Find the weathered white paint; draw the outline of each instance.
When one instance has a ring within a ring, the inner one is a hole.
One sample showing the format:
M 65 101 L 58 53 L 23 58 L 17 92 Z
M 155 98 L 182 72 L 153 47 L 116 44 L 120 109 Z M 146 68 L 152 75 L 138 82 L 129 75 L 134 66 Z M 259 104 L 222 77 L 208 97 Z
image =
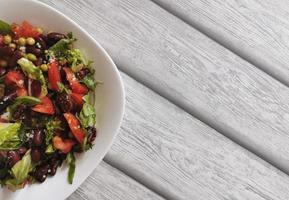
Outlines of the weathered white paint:
M 94 171 L 91 175 L 80 187 L 74 194 L 70 196 L 67 200 L 78 200 L 82 199 L 91 200 L 137 200 L 141 199 L 148 200 L 163 200 L 163 199 L 140 184 L 104 162 L 101 163 Z
M 289 128 L 287 124 L 289 106 L 287 102 L 289 95 L 288 89 L 273 79 L 179 20 L 149 1 L 128 0 L 124 1 L 117 0 L 97 1 L 90 0 L 84 1 L 68 0 L 70 1 L 43 0 L 70 16 L 88 30 L 110 53 L 121 68 L 152 88 L 231 137 L 239 141 L 285 169 L 288 163 L 287 132 Z M 274 199 L 289 199 L 289 183 L 288 176 L 199 121 L 184 111 L 123 74 L 127 95 L 127 106 L 124 122 L 119 136 L 105 160 L 168 199 Z M 85 186 L 80 188 L 73 198 L 80 199 L 97 199 L 99 192 L 94 187 L 96 179 L 94 173 Z M 116 175 L 102 175 L 108 181 L 104 189 L 108 194 L 100 194 L 101 198 L 113 198 L 115 186 L 110 188 L 111 184 L 120 180 Z M 136 189 L 129 187 L 131 179 L 123 175 L 121 183 L 126 187 L 119 192 L 125 197 L 126 192 L 134 194 Z M 145 190 L 144 194 L 130 198 L 144 198 L 153 194 Z
M 287 0 L 276 0 L 278 1 L 267 0 L 206 0 L 152 0 L 176 15 L 233 51 L 256 65 L 289 86 L 289 20 L 289 5 Z
M 141 182 L 168 199 L 201 199 L 206 200 L 229 199 L 288 199 L 289 191 L 288 176 L 277 170 L 270 165 L 231 141 L 174 105 L 159 96 L 135 81 L 123 75 L 127 97 L 126 98 L 126 111 L 123 124 L 118 138 L 106 157 L 105 160 Z
M 72 18 L 92 34 L 110 53 L 120 68 L 164 96 L 176 103 L 189 112 L 212 126 L 216 129 L 289 173 L 289 139 L 288 135 L 289 129 L 288 119 L 289 115 L 289 92 L 288 88 L 250 64 L 173 16 L 150 1 L 127 0 L 123 1 L 119 0 L 95 1 L 91 0 L 84 1 L 68 0 L 61 1 L 53 0 L 43 0 L 60 10 Z

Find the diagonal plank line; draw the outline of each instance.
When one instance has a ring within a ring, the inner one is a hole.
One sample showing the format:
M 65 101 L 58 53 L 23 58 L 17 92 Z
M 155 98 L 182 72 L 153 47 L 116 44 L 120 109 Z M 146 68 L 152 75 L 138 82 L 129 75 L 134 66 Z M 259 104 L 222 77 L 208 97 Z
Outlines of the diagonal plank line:
M 156 186 L 150 183 L 149 183 L 142 178 L 137 175 L 136 173 L 129 170 L 124 166 L 122 166 L 117 162 L 115 162 L 115 160 L 110 158 L 109 156 L 105 156 L 103 160 L 106 163 L 115 168 L 132 179 L 134 180 L 148 189 L 152 192 L 161 197 L 168 200 L 177 200 L 178 198 L 174 194 L 167 190 L 167 191 L 157 189 L 160 187 L 154 187 Z
M 80 200 L 103 199 L 122 199 L 125 197 L 130 200 L 134 199 L 138 199 L 144 196 L 144 199 L 151 199 L 164 200 L 164 198 L 159 195 L 153 191 L 152 191 L 135 180 L 125 174 L 121 171 L 115 167 L 104 161 L 102 161 L 92 173 L 79 187 L 76 191 L 69 196 L 66 200 Z M 119 184 L 121 181 L 122 185 Z M 133 194 L 137 192 L 137 194 Z
M 142 77 L 140 77 L 136 74 L 131 73 L 122 69 L 126 69 L 121 67 L 120 68 L 124 72 L 135 79 L 155 92 L 159 95 L 167 99 L 174 104 L 183 110 L 201 121 L 206 124 L 237 144 L 258 156 L 260 158 L 266 161 L 281 171 L 289 175 L 289 171 L 281 164 L 275 159 L 269 156 L 265 155 L 257 148 L 250 146 L 244 142 L 235 137 L 239 133 L 234 130 L 229 130 L 224 126 L 217 123 L 209 119 L 202 113 L 195 109 L 190 107 L 190 106 L 185 104 L 177 98 L 170 94 L 156 88 L 151 84 L 149 82 L 143 81 Z M 287 87 L 289 87 L 289 84 L 278 75 L 278 73 L 272 73 L 263 68 L 261 63 L 257 60 L 248 56 L 248 55 L 242 52 L 235 48 L 225 41 L 222 40 L 209 33 L 206 28 L 192 22 L 185 17 L 176 13 L 166 6 L 161 4 L 156 0 L 149 0 L 170 14 L 179 19 L 190 26 L 198 31 L 218 44 L 224 47 L 263 72 L 267 74 L 275 79 Z
M 288 87 L 289 87 L 289 82 L 282 77 L 278 71 L 271 71 L 267 69 L 273 68 L 270 65 L 266 64 L 261 61 L 261 62 L 257 59 L 249 54 L 235 47 L 229 42 L 221 38 L 217 37 L 205 27 L 200 24 L 195 23 L 189 19 L 185 16 L 174 11 L 170 8 L 168 6 L 164 5 L 160 2 L 157 1 L 159 0 L 149 0 L 166 11 L 172 15 L 176 17 L 182 21 L 198 31 L 220 45 L 224 47 L 238 56 L 249 63 L 255 66 L 255 67 L 269 75 L 284 85 Z M 267 65 L 264 67 L 262 66 Z
M 167 99 L 171 102 L 178 106 L 178 107 L 194 116 L 213 128 L 214 129 L 226 136 L 230 139 L 234 141 L 238 144 L 244 147 L 247 145 L 242 145 L 242 143 L 238 141 L 239 140 L 233 137 L 235 136 L 231 136 L 232 132 L 229 128 L 221 126 L 220 124 L 216 124 L 216 122 L 212 122 L 202 113 L 198 112 L 197 109 L 189 108 L 191 107 L 187 104 L 180 101 L 166 91 L 162 91 L 159 86 L 155 85 L 155 86 L 148 81 L 141 81 L 144 79 L 140 77 L 140 76 L 133 72 L 134 73 L 129 73 L 125 70 L 123 70 L 124 72 L 140 82 L 141 83 L 154 91 L 161 96 Z M 247 149 L 252 151 L 256 153 L 256 152 L 262 155 L 262 152 L 259 152 L 257 148 L 256 150 L 254 146 L 250 148 L 248 146 Z M 132 174 L 135 178 L 136 181 L 138 178 L 137 174 L 134 173 L 129 171 L 124 170 L 122 171 L 126 171 L 126 174 Z M 120 69 L 125 69 L 124 65 L 119 65 Z M 272 163 L 276 162 L 271 158 Z M 106 157 L 107 160 L 110 160 L 109 157 Z M 262 156 L 258 156 L 261 157 L 262 159 Z M 282 167 L 278 168 L 281 169 Z M 237 133 L 237 131 L 234 132 Z M 266 156 L 263 157 L 266 158 Z
M 270 164 L 279 170 L 283 172 L 289 176 L 289 171 L 284 167 L 276 160 L 272 159 L 271 157 L 264 154 L 256 147 L 256 148 L 249 145 L 235 137 L 238 133 L 234 130 L 229 130 L 224 126 L 217 123 L 209 119 L 201 112 L 185 104 L 179 99 L 173 95 L 168 92 L 161 90 L 154 86 L 151 82 L 145 80 L 144 81 L 142 77 L 135 73 L 125 70 L 126 69 L 117 63 L 119 70 L 126 74 L 130 77 L 151 90 L 160 96 L 166 99 L 173 104 L 185 112 L 189 113 L 192 117 L 196 118 L 202 122 L 234 142 L 235 143 L 245 149 L 251 152 L 257 156 Z M 149 185 L 145 183 L 140 179 L 139 179 L 133 174 L 126 170 L 122 169 L 124 173 L 133 178 L 150 189 L 154 191 L 154 188 Z M 162 191 L 155 191 L 160 195 L 169 199 L 172 199 L 167 194 L 163 194 Z M 105 161 L 114 166 L 113 163 L 110 163 L 110 160 L 106 159 Z M 115 165 L 115 167 L 121 170 L 120 167 Z M 233 135 L 232 132 L 236 132 Z

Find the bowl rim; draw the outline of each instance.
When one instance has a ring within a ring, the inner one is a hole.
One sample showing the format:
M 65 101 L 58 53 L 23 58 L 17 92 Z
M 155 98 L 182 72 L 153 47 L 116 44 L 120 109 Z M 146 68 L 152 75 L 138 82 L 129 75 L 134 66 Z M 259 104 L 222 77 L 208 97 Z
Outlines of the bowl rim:
M 83 179 L 78 182 L 77 187 L 71 186 L 73 188 L 70 193 L 65 194 L 65 198 L 66 198 L 74 192 L 91 174 L 94 169 L 99 165 L 101 161 L 108 152 L 115 140 L 118 134 L 124 117 L 125 107 L 125 91 L 124 84 L 121 77 L 120 73 L 114 62 L 102 45 L 96 40 L 83 28 L 73 20 L 69 17 L 64 14 L 60 11 L 47 4 L 37 0 L 21 0 L 23 2 L 25 1 L 40 5 L 41 6 L 53 12 L 54 12 L 69 22 L 74 26 L 79 29 L 82 34 L 94 43 L 94 44 L 103 54 L 109 65 L 111 65 L 113 72 L 116 76 L 116 81 L 120 84 L 119 87 L 120 91 L 119 92 L 119 97 L 118 101 L 120 106 L 119 114 L 119 118 L 117 122 L 116 124 L 115 122 L 115 130 L 110 142 L 109 143 L 103 150 L 99 157 L 100 162 L 90 171 L 88 176 L 84 177 Z M 19 0 L 10 0 L 9 3 L 14 2 L 18 2 Z

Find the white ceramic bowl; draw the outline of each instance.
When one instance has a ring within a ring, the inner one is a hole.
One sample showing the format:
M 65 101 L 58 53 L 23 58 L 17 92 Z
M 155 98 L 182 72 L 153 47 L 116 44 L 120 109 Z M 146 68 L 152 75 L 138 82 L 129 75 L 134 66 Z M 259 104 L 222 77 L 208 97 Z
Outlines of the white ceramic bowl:
M 124 91 L 122 82 L 118 71 L 112 60 L 102 47 L 85 31 L 81 27 L 64 15 L 52 8 L 40 2 L 32 0 L 0 0 L 0 19 L 9 22 L 15 22 L 20 23 L 26 19 L 34 25 L 41 26 L 47 30 L 51 30 L 66 33 L 72 31 L 78 40 L 76 46 L 84 51 L 86 57 L 94 61 L 94 65 L 96 70 L 95 78 L 105 83 L 97 89 L 96 96 L 96 108 L 98 116 L 98 134 L 93 149 L 81 155 L 77 160 L 75 176 L 73 185 L 67 184 L 67 167 L 60 168 L 56 175 L 47 179 L 43 184 L 34 184 L 14 193 L 0 187 L 0 200 L 9 200 L 62 200 L 69 196 L 89 175 L 100 162 L 111 146 L 119 128 L 123 116 L 124 108 Z

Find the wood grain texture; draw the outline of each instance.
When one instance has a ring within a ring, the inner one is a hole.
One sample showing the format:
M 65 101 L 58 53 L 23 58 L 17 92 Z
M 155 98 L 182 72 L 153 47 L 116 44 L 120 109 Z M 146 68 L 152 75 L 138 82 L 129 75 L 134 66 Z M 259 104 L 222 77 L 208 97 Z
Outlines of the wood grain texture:
M 181 18 L 188 23 L 192 25 L 241 56 L 251 62 L 289 86 L 289 20 L 289 6 L 288 1 L 284 0 L 273 1 L 269 0 L 251 0 L 247 1 L 233 0 L 195 0 L 191 1 L 185 0 L 152 0 Z
M 121 172 L 102 161 L 99 166 L 98 166 L 87 180 L 80 186 L 75 193 L 70 196 L 67 200 L 83 200 L 81 199 L 90 200 L 137 200 L 141 199 L 148 200 L 162 200 L 164 199 L 152 192 L 134 180 L 125 175 Z
M 69 0 L 60 1 L 54 0 L 42 0 L 68 15 L 82 26 L 107 49 L 121 69 L 164 96 L 225 135 L 259 155 L 283 170 L 289 173 L 289 122 L 289 89 L 282 84 L 194 29 L 168 13 L 150 1 L 124 0 L 126 1 L 116 0 L 99 1 L 89 0 L 85 1 Z
M 168 199 L 181 199 L 185 200 L 190 199 L 208 200 L 227 199 L 257 199 L 261 200 L 278 199 L 288 199 L 289 191 L 289 181 L 288 176 L 278 170 L 217 132 L 166 100 L 125 75 L 122 75 L 125 84 L 126 96 L 126 111 L 122 127 L 118 138 L 104 160 L 115 166 L 116 166 L 129 175 Z

